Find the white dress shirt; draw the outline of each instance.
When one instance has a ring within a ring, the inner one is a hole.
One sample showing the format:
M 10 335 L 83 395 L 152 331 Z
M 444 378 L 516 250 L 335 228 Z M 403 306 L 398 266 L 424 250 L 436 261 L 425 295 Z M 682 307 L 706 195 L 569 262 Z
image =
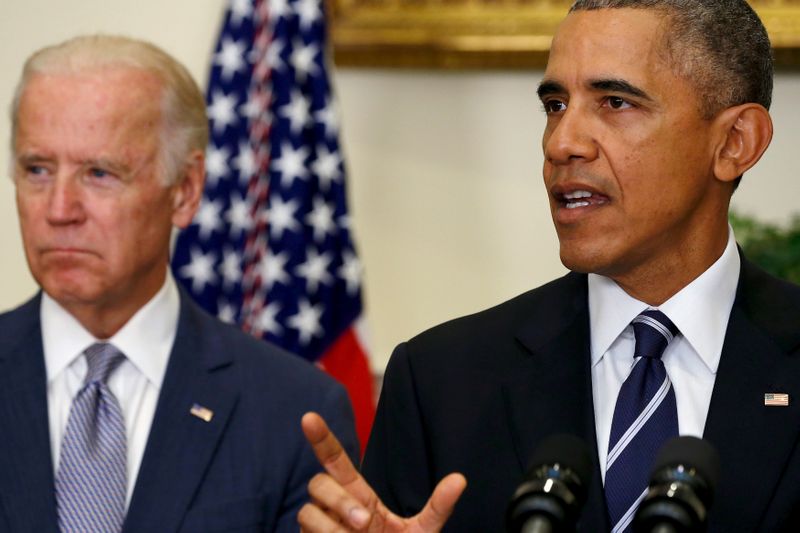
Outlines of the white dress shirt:
M 180 303 L 175 283 L 168 271 L 164 284 L 157 294 L 145 305 L 110 339 L 97 339 L 52 298 L 43 293 L 40 314 L 47 379 L 48 412 L 52 455 L 54 470 L 58 470 L 61 443 L 67 424 L 72 401 L 81 388 L 87 371 L 87 363 L 83 351 L 92 344 L 98 342 L 110 342 L 126 356 L 125 360 L 109 377 L 108 386 L 119 402 L 124 417 L 127 441 L 127 482 L 126 505 L 129 503 L 149 433 L 166 368 L 176 333 Z
M 712 266 L 658 308 L 677 326 L 681 333 L 667 347 L 662 358 L 676 395 L 679 434 L 702 437 L 730 313 L 733 305 L 740 271 L 740 258 L 731 228 L 725 251 Z M 631 322 L 639 313 L 651 307 L 627 294 L 611 279 L 590 273 L 588 280 L 591 344 L 592 383 L 598 454 L 603 480 L 605 476 L 607 453 L 614 410 L 620 389 L 634 364 L 633 356 L 635 341 Z

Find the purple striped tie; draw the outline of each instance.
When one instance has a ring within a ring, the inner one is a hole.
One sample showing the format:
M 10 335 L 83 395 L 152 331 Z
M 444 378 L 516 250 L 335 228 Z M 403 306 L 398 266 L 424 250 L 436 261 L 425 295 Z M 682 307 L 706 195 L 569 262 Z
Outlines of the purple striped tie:
M 630 374 L 621 387 L 617 400 L 612 422 L 606 467 L 605 488 L 606 499 L 613 533 L 629 531 L 635 512 L 647 489 L 652 463 L 661 446 L 669 439 L 678 435 L 678 424 L 675 394 L 661 357 L 667 345 L 678 333 L 678 329 L 661 311 L 647 309 L 632 321 L 636 343 L 634 356 L 636 360 Z
M 121 531 L 124 518 L 127 482 L 126 465 L 126 438 L 124 421 L 119 403 L 106 384 L 108 377 L 124 359 L 124 355 L 112 345 L 107 343 L 96 343 L 85 350 L 88 367 L 88 371 L 82 388 L 73 401 L 61 446 L 59 467 L 55 482 L 59 527 L 63 533 L 117 533 Z

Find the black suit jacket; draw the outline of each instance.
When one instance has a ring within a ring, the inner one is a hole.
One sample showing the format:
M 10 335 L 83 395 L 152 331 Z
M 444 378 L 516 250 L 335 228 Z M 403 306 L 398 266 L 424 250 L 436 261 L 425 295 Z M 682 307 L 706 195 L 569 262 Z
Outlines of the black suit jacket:
M 352 456 L 356 457 L 357 445 L 349 402 L 342 387 L 307 363 L 220 322 L 201 310 L 183 293 L 177 332 L 124 527 L 125 532 L 297 531 L 296 512 L 307 499 L 306 482 L 320 468 L 300 429 L 300 418 L 306 410 L 318 410 L 332 424 Z M 39 318 L 39 296 L 15 310 L 0 316 L 0 532 L 40 533 L 57 531 L 53 475 L 48 424 L 45 369 Z M 213 411 L 213 417 L 209 423 L 189 414 L 195 402 Z
M 524 474 L 529 457 L 542 438 L 554 433 L 572 433 L 582 438 L 594 452 L 594 474 L 578 530 L 592 533 L 609 529 L 597 457 L 591 380 L 589 319 L 586 275 L 572 273 L 491 309 L 435 327 L 397 348 L 388 366 L 376 420 L 363 464 L 363 473 L 389 507 L 404 516 L 419 512 L 436 484 L 447 472 L 463 472 L 469 484 L 445 530 L 453 531 L 503 532 L 505 505 Z M 800 288 L 771 277 L 744 260 L 736 298 L 731 314 L 704 434 L 720 453 L 722 472 L 711 516 L 711 531 L 765 531 L 798 530 L 800 519 Z M 789 407 L 764 407 L 764 393 L 783 392 L 790 394 Z

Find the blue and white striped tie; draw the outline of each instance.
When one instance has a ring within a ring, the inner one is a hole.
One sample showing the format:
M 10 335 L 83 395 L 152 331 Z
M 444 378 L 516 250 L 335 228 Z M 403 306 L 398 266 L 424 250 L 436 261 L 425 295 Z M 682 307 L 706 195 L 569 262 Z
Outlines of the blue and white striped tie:
M 106 384 L 108 377 L 125 358 L 113 345 L 106 343 L 96 343 L 85 350 L 88 367 L 88 371 L 82 388 L 73 401 L 61 447 L 59 467 L 55 482 L 59 527 L 63 533 L 120 533 L 124 519 L 126 494 L 126 439 L 124 422 L 119 403 Z
M 652 464 L 660 448 L 667 440 L 678 435 L 678 424 L 675 394 L 661 357 L 667 345 L 678 333 L 678 329 L 661 311 L 647 309 L 632 321 L 635 337 L 634 367 L 620 389 L 615 408 L 611 429 L 606 467 L 605 488 L 606 499 L 613 533 L 629 531 L 636 509 L 646 493 Z

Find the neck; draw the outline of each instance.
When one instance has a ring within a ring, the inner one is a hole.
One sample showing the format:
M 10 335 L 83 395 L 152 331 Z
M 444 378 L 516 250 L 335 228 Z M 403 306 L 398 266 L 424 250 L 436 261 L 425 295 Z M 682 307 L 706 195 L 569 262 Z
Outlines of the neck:
M 165 281 L 166 269 L 160 276 L 156 276 L 139 284 L 136 292 L 123 299 L 116 298 L 110 296 L 104 300 L 89 302 L 59 302 L 79 323 L 97 339 L 104 340 L 111 338 L 143 307 L 158 293 Z
M 623 274 L 609 276 L 630 296 L 651 306 L 656 307 L 661 305 L 688 285 L 714 264 L 722 255 L 727 245 L 728 239 L 727 222 L 724 231 L 716 232 L 713 237 L 702 243 L 697 243 L 685 250 L 680 250 L 655 264 Z

